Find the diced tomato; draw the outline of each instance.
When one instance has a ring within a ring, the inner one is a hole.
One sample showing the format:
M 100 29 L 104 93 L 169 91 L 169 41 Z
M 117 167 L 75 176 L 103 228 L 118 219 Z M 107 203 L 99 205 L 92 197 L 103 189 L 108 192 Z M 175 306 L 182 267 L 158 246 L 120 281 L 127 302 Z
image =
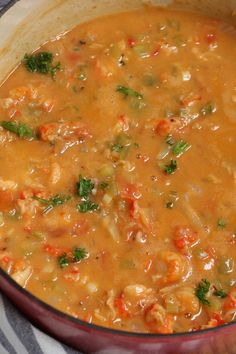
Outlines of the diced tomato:
M 174 230 L 174 243 L 176 247 L 177 248 L 181 250 L 192 246 L 197 243 L 199 239 L 198 234 L 198 233 L 187 226 L 176 226 Z
M 208 322 L 207 327 L 210 328 L 216 327 L 221 325 L 224 324 L 225 324 L 225 322 L 222 318 L 220 314 L 216 313 L 214 313 L 211 317 L 209 321 Z
M 181 102 L 184 107 L 189 107 L 191 106 L 198 101 L 199 101 L 203 98 L 200 95 L 196 94 L 189 94 L 188 96 L 184 98 Z
M 13 191 L 9 190 L 0 190 L 0 211 L 8 211 L 11 207 L 14 199 L 14 195 Z
M 7 264 L 8 264 L 14 260 L 9 256 L 3 256 L 5 257 L 1 258 L 1 262 Z
M 124 299 L 124 295 L 122 292 L 114 301 L 114 305 L 116 308 L 118 312 L 118 315 L 122 317 L 126 317 L 126 318 L 130 316 L 130 314 L 126 306 Z
M 205 251 L 209 256 L 209 257 L 213 259 L 217 258 L 216 251 L 214 247 L 209 246 Z
M 125 131 L 129 130 L 129 123 L 128 118 L 124 115 L 120 115 L 119 120 L 120 126 L 122 127 L 122 131 Z
M 67 55 L 67 57 L 68 61 L 72 64 L 77 64 L 81 59 L 81 55 L 79 53 L 75 52 L 69 52 Z
M 160 54 L 161 46 L 159 46 L 153 51 L 152 55 L 153 53 L 153 56 L 158 56 Z
M 214 33 L 210 33 L 212 32 L 208 33 L 205 35 L 205 39 L 208 44 L 211 44 L 216 42 L 216 34 Z
M 225 300 L 224 304 L 224 308 L 226 311 L 234 309 L 236 309 L 236 288 L 234 288 L 228 295 Z
M 135 40 L 132 38 L 128 38 L 127 40 L 127 44 L 128 42 L 129 47 L 133 48 L 135 44 Z
M 137 193 L 137 189 L 135 185 L 132 184 L 127 182 L 117 181 L 118 182 L 120 194 L 121 198 L 131 201 L 135 199 L 136 198 L 135 194 Z
M 82 126 L 80 122 L 68 122 L 64 123 L 51 123 L 40 126 L 38 130 L 39 130 L 39 135 L 42 141 L 48 141 L 52 142 L 59 139 L 64 140 L 77 140 L 92 137 L 89 131 L 86 127 Z
M 24 228 L 24 232 L 25 231 L 29 233 L 33 232 L 32 231 L 32 227 L 28 225 L 29 226 L 25 226 Z
M 132 218 L 137 219 L 140 217 L 139 213 L 139 209 L 138 202 L 135 200 L 130 200 L 130 208 L 129 206 L 130 215 Z
M 69 248 L 61 248 L 53 246 L 49 244 L 45 244 L 43 247 L 44 251 L 52 256 L 56 257 L 65 253 L 67 253 L 69 255 L 71 251 Z
M 155 132 L 157 135 L 164 136 L 168 135 L 170 133 L 171 127 L 170 122 L 167 120 L 159 120 L 157 123 L 156 127 L 155 128 Z
M 17 260 L 14 265 L 13 269 L 13 273 L 14 272 L 20 271 L 25 269 L 25 264 L 24 260 Z

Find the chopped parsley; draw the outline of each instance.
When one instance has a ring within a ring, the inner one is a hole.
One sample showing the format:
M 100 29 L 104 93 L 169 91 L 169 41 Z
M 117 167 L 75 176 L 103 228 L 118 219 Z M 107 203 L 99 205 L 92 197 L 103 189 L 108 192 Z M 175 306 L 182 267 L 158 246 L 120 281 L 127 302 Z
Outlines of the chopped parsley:
M 18 123 L 10 121 L 2 121 L 0 124 L 3 128 L 15 134 L 21 138 L 21 139 L 25 139 L 30 140 L 34 138 L 34 134 L 32 129 L 28 126 L 25 124 Z
M 72 256 L 66 253 L 64 253 L 58 257 L 58 261 L 60 268 L 64 269 L 72 263 L 77 263 L 81 261 L 83 259 L 87 258 L 88 254 L 88 252 L 83 248 L 81 248 L 75 247 L 72 252 Z
M 80 197 L 85 199 L 88 198 L 94 188 L 94 184 L 91 179 L 87 179 L 83 177 L 80 174 L 79 178 L 79 182 L 77 182 L 76 187 L 77 193 Z
M 75 262 L 79 262 L 83 259 L 86 258 L 88 253 L 87 252 L 84 248 L 75 248 L 73 251 L 73 259 Z
M 164 170 L 164 172 L 168 175 L 172 174 L 176 171 L 177 167 L 177 161 L 172 159 L 169 164 L 165 165 Z
M 203 115 L 208 115 L 212 114 L 216 112 L 217 108 L 215 103 L 211 101 L 208 102 L 201 108 L 200 113 Z
M 41 203 L 46 205 L 46 206 L 43 211 L 44 214 L 49 212 L 56 207 L 62 205 L 71 199 L 71 196 L 63 195 L 61 195 L 57 194 L 49 199 L 46 199 L 35 196 L 34 199 L 40 202 Z
M 210 282 L 206 279 L 202 279 L 200 283 L 198 285 L 195 293 L 201 303 L 205 305 L 209 306 L 210 304 L 209 300 L 207 300 L 206 296 L 209 291 L 210 287 Z
M 60 62 L 56 63 L 58 64 L 53 65 L 53 61 L 54 55 L 50 52 L 39 52 L 39 53 L 28 55 L 30 54 L 25 54 L 23 61 L 23 63 L 26 68 L 29 72 L 35 72 L 46 75 L 48 74 L 54 77 L 57 71 L 60 70 L 61 66 Z
M 107 190 L 109 187 L 109 183 L 104 181 L 100 183 L 100 188 L 103 190 Z
M 171 191 L 169 194 L 169 199 L 166 204 L 166 208 L 171 209 L 174 207 L 175 202 L 179 199 L 178 194 L 176 191 Z
M 126 97 L 134 97 L 139 99 L 143 99 L 143 95 L 136 91 L 131 88 L 126 87 L 121 85 L 118 85 L 116 89 L 116 92 L 118 92 L 122 94 Z
M 173 201 L 168 201 L 166 204 L 166 208 L 171 209 L 172 209 L 174 205 Z
M 170 134 L 169 133 L 166 137 L 165 141 L 166 143 L 167 144 L 171 146 L 173 146 L 175 142 L 173 136 Z
M 224 219 L 219 218 L 217 221 L 217 224 L 218 228 L 223 229 L 226 227 L 226 223 Z
M 175 156 L 180 156 L 182 154 L 190 148 L 190 144 L 187 142 L 183 140 L 181 140 L 177 141 L 174 145 L 173 144 L 172 151 Z
M 117 153 L 121 152 L 124 147 L 124 146 L 117 143 L 118 144 L 114 144 L 111 146 L 111 150 L 115 152 L 119 152 Z
M 222 289 L 215 289 L 214 293 L 213 291 L 213 295 L 214 295 L 221 298 L 226 298 L 227 297 L 227 293 Z
M 62 255 L 58 257 L 58 261 L 60 268 L 65 268 L 70 264 L 70 260 L 65 252 L 63 255 L 62 253 Z
M 91 202 L 93 201 L 87 200 L 85 200 L 83 201 L 77 205 L 77 208 L 80 213 L 84 213 L 91 212 L 98 210 L 99 208 L 98 204 Z

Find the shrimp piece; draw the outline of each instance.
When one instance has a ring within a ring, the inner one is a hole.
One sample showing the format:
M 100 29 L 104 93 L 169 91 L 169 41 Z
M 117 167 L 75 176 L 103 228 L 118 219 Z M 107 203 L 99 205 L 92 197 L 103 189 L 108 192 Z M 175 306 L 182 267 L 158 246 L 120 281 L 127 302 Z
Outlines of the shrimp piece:
M 226 299 L 225 300 L 223 308 L 224 310 L 224 315 L 223 317 L 226 322 L 228 322 L 235 321 L 236 317 L 236 287 L 234 287 L 228 295 Z
M 168 135 L 170 133 L 171 129 L 171 125 L 170 121 L 166 119 L 161 119 L 163 120 L 158 120 L 155 128 L 155 133 L 160 136 L 164 137 Z
M 202 325 L 201 328 L 202 329 L 204 329 L 213 328 L 223 324 L 225 324 L 225 322 L 222 318 L 221 315 L 216 313 L 215 315 L 214 313 L 206 325 Z
M 164 334 L 168 334 L 173 333 L 173 325 L 174 323 L 173 316 L 169 314 L 167 314 L 166 310 L 160 305 L 156 303 L 157 304 L 152 304 L 147 310 L 145 316 L 145 320 L 148 326 L 152 332 Z
M 18 103 L 23 101 L 26 99 L 28 99 L 33 100 L 37 98 L 38 94 L 38 93 L 37 89 L 36 89 L 31 86 L 21 86 L 10 91 L 10 97 L 14 99 L 16 103 Z
M 195 245 L 199 240 L 199 238 L 197 232 L 193 230 L 190 227 L 186 226 L 176 226 L 174 230 L 174 243 L 177 249 L 178 248 L 180 250 L 187 250 L 191 247 Z
M 4 191 L 9 190 L 15 190 L 17 187 L 18 186 L 16 182 L 9 180 L 3 180 L 1 177 L 0 180 L 0 190 Z
M 17 204 L 20 210 L 20 214 L 29 219 L 35 217 L 36 212 L 38 207 L 39 207 L 39 202 L 36 200 L 34 200 L 31 198 L 27 199 L 19 199 L 17 200 Z
M 91 135 L 88 130 L 88 129 L 83 126 L 82 126 L 80 122 L 67 122 L 65 123 L 51 123 L 43 125 L 39 127 L 39 136 L 41 140 L 53 143 L 54 142 L 58 140 L 71 141 L 83 140 L 86 138 L 91 137 Z
M 186 257 L 183 256 L 174 252 L 166 250 L 159 253 L 158 260 L 161 262 L 157 265 L 161 268 L 163 274 L 153 276 L 153 279 L 160 279 L 161 284 L 166 284 L 176 282 L 183 280 L 183 277 L 185 277 L 187 273 L 187 267 L 188 265 Z
M 194 289 L 191 287 L 183 287 L 176 289 L 174 293 L 170 293 L 166 294 L 164 299 L 165 307 L 168 313 L 175 314 L 191 314 L 192 316 L 198 313 L 200 309 L 200 304 L 198 299 L 195 295 Z
M 123 291 L 123 297 L 124 303 L 130 314 L 135 315 L 142 313 L 149 306 L 155 302 L 156 302 L 156 297 L 153 289 L 145 287 L 145 286 L 138 284 L 133 284 L 135 285 L 130 285 L 125 287 Z

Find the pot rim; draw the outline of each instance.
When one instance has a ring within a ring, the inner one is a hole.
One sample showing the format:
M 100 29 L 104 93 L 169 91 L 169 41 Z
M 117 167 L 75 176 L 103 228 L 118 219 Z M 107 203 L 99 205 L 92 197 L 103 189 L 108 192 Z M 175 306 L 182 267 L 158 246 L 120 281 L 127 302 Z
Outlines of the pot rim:
M 199 336 L 217 332 L 223 329 L 234 327 L 236 326 L 236 322 L 231 322 L 214 327 L 202 330 L 198 330 L 190 332 L 181 332 L 169 334 L 144 333 L 125 331 L 102 326 L 87 322 L 83 320 L 74 317 L 59 310 L 58 310 L 40 299 L 22 287 L 9 276 L 4 270 L 0 268 L 0 278 L 3 277 L 8 283 L 25 296 L 31 301 L 45 310 L 61 318 L 79 325 L 89 330 L 94 330 L 105 334 L 118 335 L 124 337 L 145 339 L 149 338 L 156 339 L 165 339 L 170 340 L 171 338 L 192 337 L 199 337 Z M 4 286 L 0 286 L 4 294 Z M 20 306 L 17 308 L 21 309 Z

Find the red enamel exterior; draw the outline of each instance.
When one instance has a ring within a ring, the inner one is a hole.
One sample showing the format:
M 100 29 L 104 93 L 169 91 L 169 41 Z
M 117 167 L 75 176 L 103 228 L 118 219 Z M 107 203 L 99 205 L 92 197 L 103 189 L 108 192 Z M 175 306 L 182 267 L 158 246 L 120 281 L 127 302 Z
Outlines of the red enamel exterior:
M 144 334 L 137 334 L 109 329 L 86 323 L 86 322 L 73 318 L 56 310 L 44 303 L 22 288 L 9 277 L 4 271 L 0 269 L 0 290 L 17 306 L 20 311 L 30 319 L 32 323 L 50 335 L 67 344 L 86 353 L 107 354 L 134 354 L 138 353 L 169 354 L 232 354 L 236 353 L 236 324 L 233 323 L 215 328 L 206 330 L 189 333 L 166 335 Z

